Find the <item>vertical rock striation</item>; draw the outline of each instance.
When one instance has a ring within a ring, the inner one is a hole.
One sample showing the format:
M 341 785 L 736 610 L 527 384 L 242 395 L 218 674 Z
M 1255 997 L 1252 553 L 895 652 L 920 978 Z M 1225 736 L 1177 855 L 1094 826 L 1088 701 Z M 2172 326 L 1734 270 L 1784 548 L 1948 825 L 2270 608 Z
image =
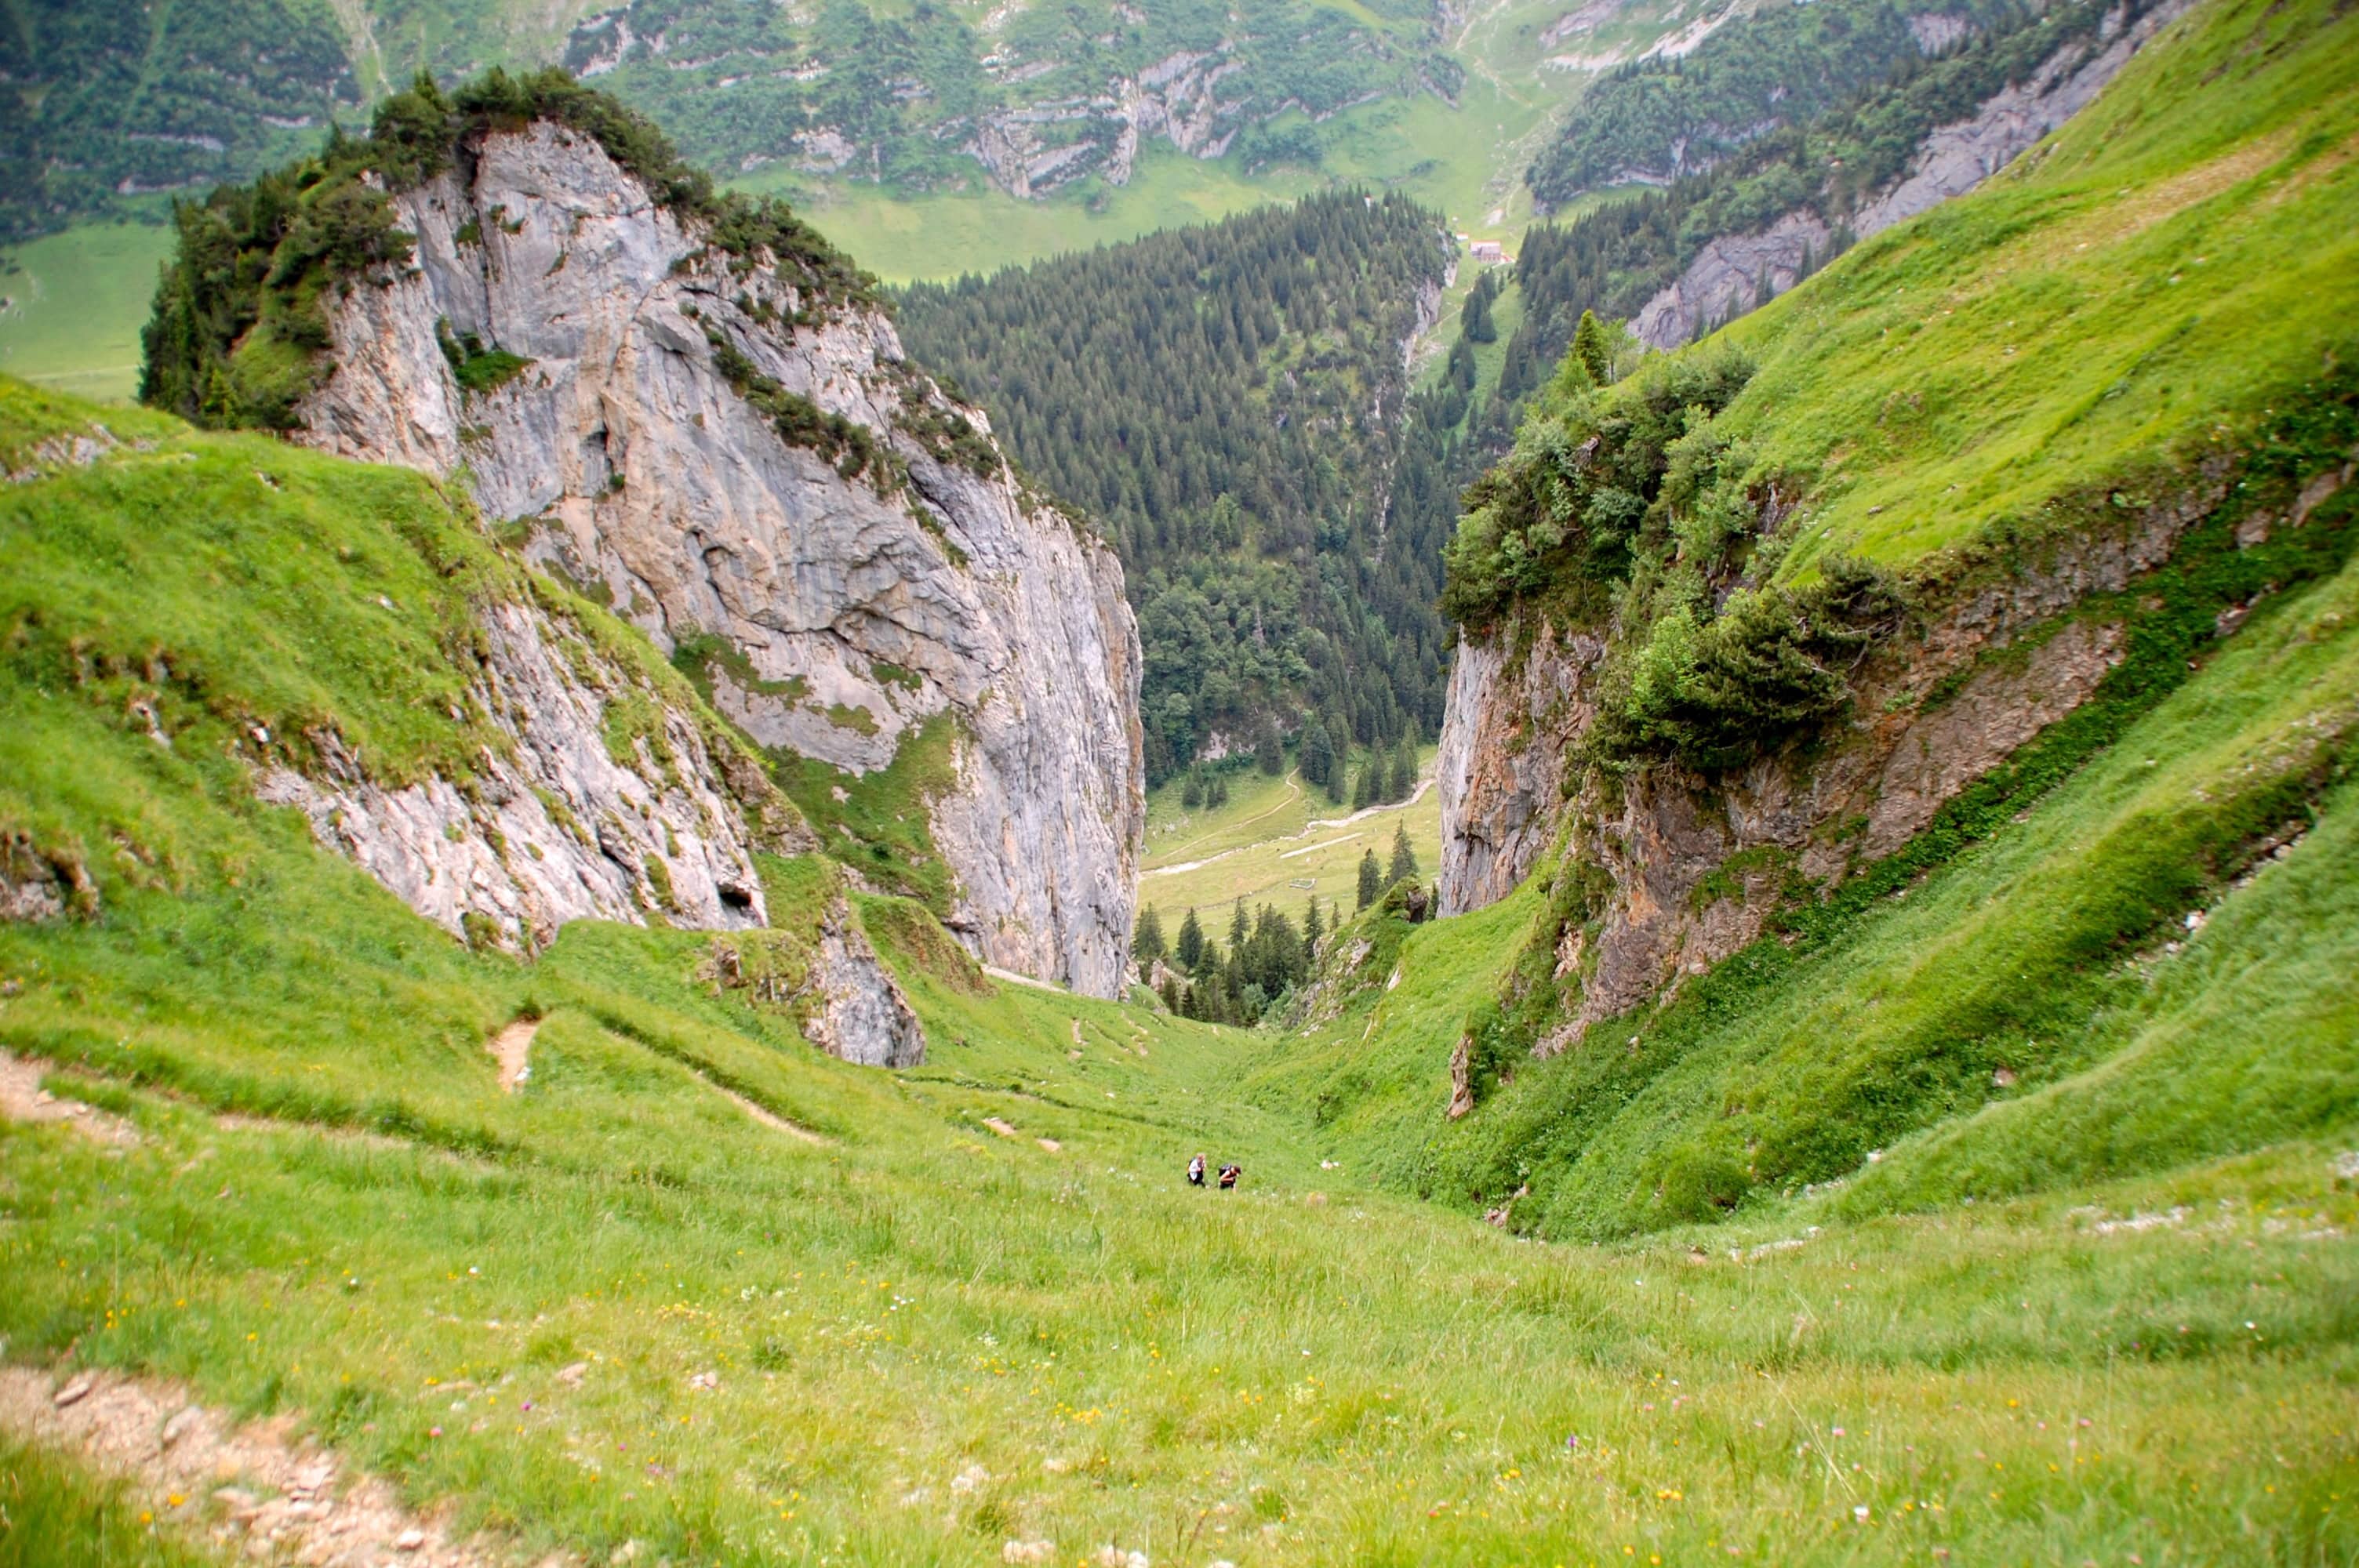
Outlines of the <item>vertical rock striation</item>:
M 984 420 L 907 364 L 891 325 L 877 309 L 824 297 L 799 269 L 756 244 L 726 248 L 701 219 L 667 209 L 592 135 L 539 121 L 481 135 L 449 171 L 396 198 L 403 227 L 417 236 L 413 269 L 387 286 L 355 287 L 331 307 L 334 373 L 301 406 L 302 438 L 343 454 L 466 477 L 488 516 L 529 521 L 529 550 L 670 649 L 711 646 L 715 704 L 761 743 L 863 775 L 895 767 L 908 740 L 938 721 L 951 730 L 949 780 L 929 784 L 930 841 L 952 879 L 944 920 L 988 963 L 1109 996 L 1123 985 L 1143 816 L 1138 640 L 1112 550 L 1017 484 Z

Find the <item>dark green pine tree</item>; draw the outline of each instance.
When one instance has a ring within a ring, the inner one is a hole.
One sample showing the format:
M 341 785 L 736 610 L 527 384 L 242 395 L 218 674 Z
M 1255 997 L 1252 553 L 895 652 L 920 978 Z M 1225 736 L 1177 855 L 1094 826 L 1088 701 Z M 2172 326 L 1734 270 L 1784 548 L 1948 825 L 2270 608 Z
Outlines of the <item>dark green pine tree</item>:
M 1357 776 L 1351 803 L 1354 810 L 1364 809 L 1375 803 L 1382 792 L 1386 765 L 1381 753 L 1372 752 L 1365 764 Z
M 1205 936 L 1194 908 L 1190 908 L 1184 916 L 1177 936 L 1175 955 L 1181 968 L 1191 974 L 1196 973 L 1204 957 Z
M 1611 351 L 1605 331 L 1593 309 L 1584 309 L 1575 331 L 1571 348 L 1572 359 L 1580 364 L 1593 385 L 1602 387 L 1608 384 L 1611 370 Z
M 1321 943 L 1323 937 L 1321 910 L 1315 892 L 1309 900 L 1303 925 L 1304 937 L 1303 942 L 1306 970 L 1316 962 Z
M 1334 763 L 1334 753 L 1323 720 L 1314 714 L 1304 721 L 1299 748 L 1299 764 L 1304 779 L 1310 784 L 1323 788 L 1327 786 Z
M 1350 781 L 1351 741 L 1348 725 L 1331 718 L 1328 727 L 1332 761 L 1325 782 L 1327 796 L 1331 804 L 1341 805 L 1346 801 Z
M 1133 952 L 1138 962 L 1142 978 L 1150 973 L 1156 963 L 1168 956 L 1169 950 L 1158 911 L 1151 904 L 1141 914 L 1134 935 Z
M 1405 823 L 1398 823 L 1396 827 L 1388 867 L 1386 874 L 1387 885 L 1418 877 L 1420 868 L 1406 831 Z
M 1364 852 L 1358 869 L 1357 895 L 1357 909 L 1364 910 L 1375 901 L 1382 891 L 1381 881 L 1382 871 L 1375 850 L 1371 848 Z
M 1256 745 L 1256 762 L 1260 773 L 1275 778 L 1283 773 L 1285 766 L 1282 737 L 1274 718 L 1265 715 L 1260 724 Z

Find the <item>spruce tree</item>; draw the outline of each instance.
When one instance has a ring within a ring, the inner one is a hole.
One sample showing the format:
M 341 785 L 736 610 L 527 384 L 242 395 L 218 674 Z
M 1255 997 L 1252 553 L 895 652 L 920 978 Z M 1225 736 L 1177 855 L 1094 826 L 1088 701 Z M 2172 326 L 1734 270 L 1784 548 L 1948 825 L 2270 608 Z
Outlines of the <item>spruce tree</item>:
M 1310 898 L 1304 919 L 1304 944 L 1306 968 L 1316 963 L 1321 942 L 1323 936 L 1319 903 L 1315 892 Z
M 1184 916 L 1177 936 L 1176 956 L 1181 968 L 1193 975 L 1204 957 L 1205 937 L 1195 910 L 1191 907 Z
M 1266 716 L 1262 720 L 1256 745 L 1256 762 L 1259 771 L 1266 776 L 1277 777 L 1284 772 L 1284 753 L 1282 738 L 1275 719 Z
M 1134 935 L 1133 953 L 1138 961 L 1142 977 L 1150 973 L 1156 962 L 1167 957 L 1169 950 L 1158 912 L 1151 904 L 1141 914 Z
M 1333 752 L 1323 720 L 1314 714 L 1303 723 L 1299 750 L 1300 769 L 1306 781 L 1315 786 L 1327 786 L 1334 761 Z
M 1593 309 L 1584 309 L 1575 332 L 1571 347 L 1571 358 L 1581 365 L 1593 386 L 1603 387 L 1610 384 L 1612 352 L 1605 331 Z
M 1347 797 L 1351 755 L 1351 738 L 1348 727 L 1338 720 L 1331 719 L 1328 730 L 1333 757 L 1326 781 L 1326 794 L 1331 804 L 1343 805 Z
M 1387 798 L 1394 801 L 1405 801 L 1415 792 L 1417 774 L 1417 761 L 1413 746 L 1405 739 L 1400 747 L 1395 752 L 1389 771 Z
M 1363 911 L 1375 902 L 1381 892 L 1381 869 L 1375 851 L 1372 848 L 1364 851 L 1358 869 L 1357 897 L 1357 908 Z
M 1365 765 L 1358 774 L 1351 803 L 1354 810 L 1364 809 L 1375 803 L 1375 797 L 1381 791 L 1386 765 L 1380 753 L 1372 752 Z
M 1386 876 L 1387 885 L 1417 877 L 1420 869 L 1406 831 L 1405 823 L 1397 824 Z
M 1182 787 L 1181 801 L 1184 809 L 1196 810 L 1204 805 L 1204 792 L 1201 771 L 1192 768 L 1186 773 Z

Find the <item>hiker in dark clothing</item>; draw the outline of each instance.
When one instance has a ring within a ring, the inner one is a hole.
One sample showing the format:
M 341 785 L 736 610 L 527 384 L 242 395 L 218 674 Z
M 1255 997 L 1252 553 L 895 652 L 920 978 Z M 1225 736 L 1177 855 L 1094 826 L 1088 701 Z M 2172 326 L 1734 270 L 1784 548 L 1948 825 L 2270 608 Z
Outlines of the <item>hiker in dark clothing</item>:
M 1190 1184 L 1201 1187 L 1205 1184 L 1206 1158 L 1201 1152 L 1191 1159 L 1187 1167 L 1187 1179 Z
M 1228 1163 L 1222 1166 L 1219 1173 L 1218 1184 L 1221 1190 L 1232 1190 L 1236 1186 L 1241 1174 L 1241 1167 L 1234 1163 Z

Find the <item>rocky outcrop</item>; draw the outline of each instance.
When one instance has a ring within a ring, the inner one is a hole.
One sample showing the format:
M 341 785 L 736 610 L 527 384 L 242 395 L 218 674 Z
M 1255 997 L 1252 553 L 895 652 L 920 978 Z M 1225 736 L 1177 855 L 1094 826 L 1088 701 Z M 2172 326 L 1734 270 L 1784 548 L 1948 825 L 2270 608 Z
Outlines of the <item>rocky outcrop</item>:
M 989 963 L 1104 995 L 1120 989 L 1143 818 L 1136 633 L 1112 551 L 1016 484 L 978 410 L 954 403 L 908 364 L 881 312 L 827 296 L 795 261 L 743 240 L 724 250 L 699 220 L 668 210 L 588 135 L 544 123 L 485 135 L 451 171 L 397 198 L 403 227 L 417 236 L 414 269 L 390 284 L 353 288 L 331 310 L 333 373 L 301 406 L 302 439 L 349 455 L 467 477 L 484 513 L 529 524 L 531 557 L 561 571 L 668 649 L 709 644 L 716 705 L 761 743 L 864 775 L 895 766 L 909 737 L 937 719 L 951 733 L 949 780 L 929 784 L 930 837 L 954 883 L 942 916 Z
M 2190 7 L 2193 0 L 2164 0 L 2131 20 L 2126 6 L 2107 13 L 2093 38 L 2074 38 L 2057 49 L 2024 81 L 2007 84 L 1964 120 L 1937 127 L 1924 138 L 1903 177 L 1852 211 L 1843 226 L 1862 240 L 1972 189 L 2016 159 L 2087 105 L 2150 38 Z M 1789 288 L 1832 252 L 1835 237 L 1818 211 L 1799 208 L 1756 233 L 1708 241 L 1678 279 L 1651 297 L 1629 324 L 1634 335 L 1656 349 L 1668 350 L 1694 339 Z M 1911 28 L 1929 55 L 1956 44 L 1968 31 L 1962 19 L 1930 14 L 1911 18 Z
M 79 850 L 42 845 L 22 830 L 0 831 L 0 923 L 41 923 L 72 914 L 85 918 L 95 916 L 99 908 L 98 890 L 88 874 Z
M 2049 56 L 2027 81 L 2010 85 L 1989 100 L 1969 119 L 1937 128 L 1925 140 L 1901 181 L 1861 208 L 1851 227 L 1864 238 L 1971 189 L 2024 153 L 2090 103 L 2146 41 L 2190 8 L 2193 0 L 2164 0 L 2131 22 L 2119 8 L 2108 14 L 2094 40 L 2074 40 Z
M 2179 493 L 2118 524 L 2053 542 L 2043 557 L 1961 594 L 1855 677 L 1853 724 L 1819 749 L 1774 754 L 1733 776 L 1706 780 L 1662 767 L 1611 783 L 1574 776 L 1569 758 L 1594 715 L 1593 678 L 1605 653 L 1602 629 L 1516 626 L 1461 646 L 1441 741 L 1443 911 L 1459 914 L 1501 899 L 1560 844 L 1560 878 L 1584 869 L 1598 889 L 1593 901 L 1559 933 L 1557 977 L 1580 977 L 1579 1001 L 1538 1047 L 1544 1054 L 1577 1043 L 1593 1022 L 1625 1011 L 1724 958 L 1758 937 L 1795 877 L 1825 886 L 1904 847 L 1946 803 L 2087 699 L 2122 656 L 2122 622 L 2063 615 L 2094 593 L 2117 593 L 2167 560 L 2182 534 L 2226 494 L 2225 465 L 2214 463 L 2193 474 Z
M 813 1006 L 802 1027 L 806 1037 L 833 1055 L 856 1064 L 894 1068 L 923 1065 L 927 1044 L 917 1016 L 898 985 L 882 965 L 841 894 L 832 901 L 821 923 L 819 946 L 811 966 L 808 992 Z
M 788 1011 L 807 1041 L 840 1059 L 864 1065 L 896 1068 L 923 1065 L 927 1044 L 920 1022 L 888 967 L 881 963 L 842 887 L 839 873 L 824 877 L 816 909 L 789 913 L 783 929 L 715 938 L 701 974 L 722 990 L 741 992 L 754 1004 Z
M 495 603 L 483 615 L 480 675 L 467 706 L 488 718 L 504 743 L 486 747 L 473 776 L 434 776 L 397 788 L 375 781 L 340 735 L 323 730 L 308 738 L 317 761 L 304 773 L 284 765 L 269 768 L 256 788 L 261 799 L 301 809 L 320 844 L 349 858 L 429 920 L 472 942 L 535 952 L 568 920 L 592 917 L 642 925 L 655 917 L 692 928 L 758 927 L 767 917 L 752 850 L 796 853 L 813 846 L 802 821 L 726 735 L 712 736 L 561 620 L 524 603 Z
M 962 149 L 984 167 L 995 185 L 1019 200 L 1039 196 L 1087 175 L 1099 174 L 1116 186 L 1127 183 L 1142 144 L 1160 139 L 1180 152 L 1201 158 L 1220 158 L 1252 116 L 1249 100 L 1223 91 L 1223 83 L 1246 70 L 1230 44 L 1213 49 L 1176 53 L 1131 77 L 1117 78 L 1101 93 L 990 113 L 979 118 Z
M 1632 334 L 1650 347 L 1666 351 L 1689 341 L 1796 285 L 1832 249 L 1832 233 L 1814 211 L 1791 211 L 1759 234 L 1721 236 L 1706 243 L 1680 277 L 1651 298 L 1629 323 Z

